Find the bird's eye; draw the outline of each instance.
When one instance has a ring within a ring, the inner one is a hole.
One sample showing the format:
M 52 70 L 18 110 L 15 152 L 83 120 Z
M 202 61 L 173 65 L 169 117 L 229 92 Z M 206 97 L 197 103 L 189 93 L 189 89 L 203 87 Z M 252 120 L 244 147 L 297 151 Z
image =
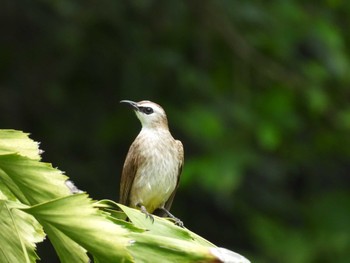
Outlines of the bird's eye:
M 144 113 L 148 115 L 154 112 L 152 108 L 150 107 L 144 107 L 143 110 Z

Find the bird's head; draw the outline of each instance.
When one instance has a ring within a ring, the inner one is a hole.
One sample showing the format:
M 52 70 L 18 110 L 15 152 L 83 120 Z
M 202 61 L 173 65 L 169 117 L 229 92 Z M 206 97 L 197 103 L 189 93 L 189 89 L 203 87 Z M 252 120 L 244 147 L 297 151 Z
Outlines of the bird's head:
M 128 100 L 122 100 L 121 103 L 126 103 L 130 105 L 132 107 L 141 123 L 143 128 L 164 128 L 168 129 L 168 124 L 166 114 L 162 107 L 159 105 L 153 102 L 145 100 L 138 102 L 136 102 Z

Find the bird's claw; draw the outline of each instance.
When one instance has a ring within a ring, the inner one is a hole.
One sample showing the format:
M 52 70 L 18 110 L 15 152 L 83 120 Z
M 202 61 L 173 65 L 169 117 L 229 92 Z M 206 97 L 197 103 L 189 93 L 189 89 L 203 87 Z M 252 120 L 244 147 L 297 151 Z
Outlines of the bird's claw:
M 150 218 L 153 224 L 154 222 L 154 216 L 148 212 L 146 208 L 143 206 L 140 207 L 141 212 L 145 214 L 146 218 Z
M 146 218 L 150 218 L 153 224 L 154 222 L 154 216 L 151 214 L 147 212 L 148 213 L 144 213 L 146 214 Z
M 182 228 L 184 228 L 184 224 L 183 223 L 180 219 L 176 218 L 174 218 L 175 223 L 174 221 L 175 225 L 176 225 Z
M 173 215 L 166 209 L 164 207 L 162 208 L 158 208 L 165 212 L 165 215 L 166 213 L 169 218 L 170 216 L 170 219 L 174 221 L 174 224 L 180 227 L 184 228 L 184 225 L 182 221 Z

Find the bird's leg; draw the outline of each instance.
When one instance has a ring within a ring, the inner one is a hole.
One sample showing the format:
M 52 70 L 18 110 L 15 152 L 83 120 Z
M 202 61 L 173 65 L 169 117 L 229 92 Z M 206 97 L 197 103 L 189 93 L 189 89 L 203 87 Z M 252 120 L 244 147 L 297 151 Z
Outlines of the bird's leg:
M 145 207 L 146 206 L 141 205 L 143 204 L 138 203 L 137 206 L 138 207 L 140 208 L 140 211 L 146 215 L 146 218 L 150 217 L 149 218 L 151 219 L 152 223 L 154 223 L 154 219 L 153 215 L 149 213 Z
M 170 213 L 166 208 L 162 207 L 161 208 L 157 208 L 165 212 L 167 215 L 168 216 L 174 220 L 175 221 L 175 225 L 179 226 L 183 228 L 184 226 L 183 222 L 179 219 Z

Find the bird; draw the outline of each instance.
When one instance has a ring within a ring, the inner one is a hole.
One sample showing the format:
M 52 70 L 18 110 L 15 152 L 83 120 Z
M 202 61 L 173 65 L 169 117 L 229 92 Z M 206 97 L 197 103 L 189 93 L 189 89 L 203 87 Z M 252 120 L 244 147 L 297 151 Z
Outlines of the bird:
M 129 100 L 123 100 L 119 102 L 128 104 L 134 111 L 142 126 L 141 130 L 131 145 L 128 152 L 123 166 L 120 183 L 120 192 L 119 203 L 138 209 L 154 222 L 154 218 L 152 214 L 164 217 L 167 216 L 173 219 L 176 225 L 183 227 L 182 221 L 169 212 L 177 189 L 178 187 L 184 161 L 184 151 L 181 141 L 174 139 L 169 130 L 167 117 L 163 108 L 159 105 L 153 102 L 146 100 L 136 102 Z

